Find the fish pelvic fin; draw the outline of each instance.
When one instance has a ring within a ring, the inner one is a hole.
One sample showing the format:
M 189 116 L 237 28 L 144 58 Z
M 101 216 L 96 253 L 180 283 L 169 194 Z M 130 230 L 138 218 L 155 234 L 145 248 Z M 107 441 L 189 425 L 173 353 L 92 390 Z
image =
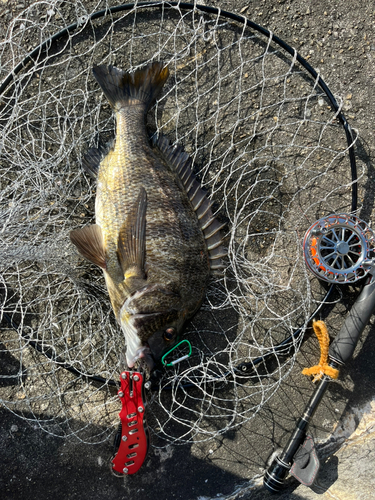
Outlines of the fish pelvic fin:
M 103 269 L 106 269 L 106 255 L 102 233 L 100 226 L 95 224 L 78 229 L 70 231 L 70 238 L 72 242 L 77 248 L 80 254 L 88 260 L 95 264 Z
M 171 146 L 167 137 L 161 135 L 153 140 L 153 144 L 157 146 L 168 162 L 176 172 L 183 186 L 186 191 L 193 208 L 198 218 L 199 224 L 204 236 L 209 254 L 210 266 L 210 270 L 218 270 L 226 267 L 222 260 L 227 256 L 227 252 L 223 245 L 223 236 L 222 231 L 226 224 L 221 224 L 213 214 L 211 207 L 213 202 L 209 200 L 207 193 L 203 188 L 193 172 L 192 161 L 189 155 L 185 152 L 181 146 Z
M 168 77 L 169 73 L 168 67 L 164 67 L 162 62 L 153 62 L 142 68 L 130 73 L 112 66 L 94 66 L 93 70 L 93 74 L 99 84 L 114 110 L 118 111 L 123 107 L 144 103 L 147 111 L 153 101 L 159 95 L 164 84 Z
M 126 359 L 128 367 L 131 368 L 133 367 L 138 357 L 137 354 L 142 348 L 142 342 L 138 335 L 136 328 L 130 321 L 129 323 L 129 317 L 125 317 L 120 323 L 122 330 L 124 334 L 126 346 Z
M 146 190 L 141 187 L 137 198 L 121 228 L 119 233 L 117 250 L 119 261 L 124 274 L 125 281 L 130 278 L 136 278 L 145 279 L 145 273 L 144 269 L 145 259 L 146 225 L 147 196 Z

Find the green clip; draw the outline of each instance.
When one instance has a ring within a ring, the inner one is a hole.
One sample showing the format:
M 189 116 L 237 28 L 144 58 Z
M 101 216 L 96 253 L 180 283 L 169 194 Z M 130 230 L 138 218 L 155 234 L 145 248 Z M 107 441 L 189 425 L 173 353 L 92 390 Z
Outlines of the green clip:
M 192 348 L 190 343 L 188 340 L 184 339 L 177 344 L 165 354 L 163 356 L 161 360 L 163 365 L 168 367 L 176 364 L 188 358 L 189 358 L 192 353 Z M 189 353 L 169 363 L 166 363 L 165 358 L 173 351 L 179 346 L 184 343 L 187 343 L 189 347 Z

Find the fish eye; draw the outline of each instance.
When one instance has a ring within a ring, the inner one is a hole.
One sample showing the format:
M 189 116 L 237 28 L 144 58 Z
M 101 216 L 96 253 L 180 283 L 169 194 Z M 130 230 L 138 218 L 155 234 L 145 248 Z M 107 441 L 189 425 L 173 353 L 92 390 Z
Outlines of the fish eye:
M 164 338 L 167 342 L 168 341 L 172 340 L 175 334 L 175 329 L 173 328 L 168 328 L 164 333 Z

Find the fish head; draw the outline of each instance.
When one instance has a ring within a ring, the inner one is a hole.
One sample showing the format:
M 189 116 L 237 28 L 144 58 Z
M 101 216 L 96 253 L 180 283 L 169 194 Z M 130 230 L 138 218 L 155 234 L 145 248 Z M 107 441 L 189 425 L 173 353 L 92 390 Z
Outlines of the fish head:
M 128 315 L 124 314 L 120 319 L 120 323 L 126 339 L 126 360 L 129 368 L 133 368 L 137 364 L 136 366 L 143 365 L 147 372 L 151 372 L 160 361 L 163 355 L 177 343 L 184 324 L 183 315 L 178 314 L 178 311 L 169 311 L 165 312 Z
M 124 333 L 126 345 L 126 359 L 129 368 L 133 368 L 135 364 L 139 365 L 139 360 L 147 366 L 147 371 L 151 372 L 160 361 L 163 355 L 175 345 L 178 340 L 188 313 L 180 306 L 177 295 L 153 288 L 150 294 L 150 289 L 145 289 L 135 294 L 125 302 L 120 311 L 119 322 Z

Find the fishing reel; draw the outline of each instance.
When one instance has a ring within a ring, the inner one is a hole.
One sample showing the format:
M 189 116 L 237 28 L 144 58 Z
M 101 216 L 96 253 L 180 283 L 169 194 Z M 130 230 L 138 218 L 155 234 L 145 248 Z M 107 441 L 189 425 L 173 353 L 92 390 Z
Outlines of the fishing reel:
M 375 243 L 375 234 L 367 224 L 356 216 L 343 213 L 341 214 L 333 214 L 320 219 L 309 228 L 304 237 L 303 246 L 305 260 L 308 267 L 318 278 L 333 284 L 342 284 L 353 283 L 369 274 L 373 274 L 375 263 L 374 257 Z

